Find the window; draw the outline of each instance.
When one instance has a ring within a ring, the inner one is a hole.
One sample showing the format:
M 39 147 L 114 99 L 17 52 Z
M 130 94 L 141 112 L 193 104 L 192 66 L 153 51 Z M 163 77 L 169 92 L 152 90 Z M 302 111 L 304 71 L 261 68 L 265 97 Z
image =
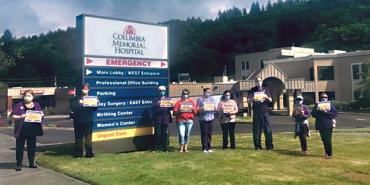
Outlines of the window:
M 264 60 L 261 60 L 260 63 L 261 69 L 265 68 L 264 67 Z
M 352 65 L 352 79 L 357 80 L 361 79 L 360 78 L 360 65 L 356 64 L 357 65 Z
M 366 64 L 352 64 L 352 78 L 353 80 L 357 80 L 366 79 L 366 78 L 368 74 L 368 65 Z
M 246 76 L 242 76 L 242 80 L 246 80 Z
M 318 80 L 334 80 L 334 66 L 319 66 L 318 68 L 317 66 L 318 74 Z
M 242 61 L 242 70 L 249 70 L 249 61 Z
M 309 72 L 310 78 L 309 76 L 310 80 L 309 78 L 310 81 L 314 81 L 314 71 L 313 67 L 310 67 Z

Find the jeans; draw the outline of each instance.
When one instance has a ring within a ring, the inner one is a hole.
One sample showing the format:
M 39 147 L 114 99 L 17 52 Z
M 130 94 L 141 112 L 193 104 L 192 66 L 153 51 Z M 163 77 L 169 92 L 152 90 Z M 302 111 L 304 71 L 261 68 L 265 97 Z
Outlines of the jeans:
M 189 140 L 191 129 L 193 125 L 193 120 L 189 120 L 187 121 L 183 121 L 177 122 L 177 124 L 179 135 L 179 144 L 188 144 L 189 142 Z
M 328 156 L 332 156 L 332 136 L 333 128 L 325 128 L 323 129 L 319 129 L 319 132 L 324 146 L 325 152 Z

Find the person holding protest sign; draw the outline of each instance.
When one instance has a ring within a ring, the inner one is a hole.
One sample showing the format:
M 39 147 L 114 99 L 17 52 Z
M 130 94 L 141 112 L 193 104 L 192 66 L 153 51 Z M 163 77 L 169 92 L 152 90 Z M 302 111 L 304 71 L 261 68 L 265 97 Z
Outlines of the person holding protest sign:
M 158 88 L 159 92 L 159 96 L 154 99 L 152 107 L 152 118 L 154 129 L 154 135 L 155 139 L 153 148 L 153 152 L 160 150 L 165 151 L 163 152 L 168 152 L 168 126 L 171 121 L 172 123 L 172 116 L 171 112 L 172 108 L 173 107 L 171 98 L 167 97 L 166 94 L 166 87 L 164 86 L 159 86 Z
M 299 95 L 296 98 L 296 103 L 294 106 L 294 110 L 292 116 L 295 120 L 296 124 L 295 125 L 295 137 L 299 136 L 301 147 L 301 151 L 303 155 L 307 155 L 307 136 L 309 137 L 310 135 L 308 119 L 310 115 L 310 111 L 307 106 L 303 104 L 303 96 Z
M 82 94 L 77 96 L 73 102 L 72 107 L 73 120 L 75 136 L 75 141 L 74 156 L 78 158 L 83 156 L 83 144 L 85 148 L 86 157 L 90 158 L 94 157 L 92 149 L 92 130 L 93 112 L 97 110 L 97 108 L 99 101 L 96 96 L 88 96 L 89 88 L 89 84 L 84 84 L 81 91 Z
M 44 115 L 42 111 L 41 107 L 39 103 L 33 101 L 34 97 L 34 94 L 32 90 L 27 90 L 23 92 L 23 102 L 19 102 L 14 106 L 12 111 L 11 116 L 14 121 L 15 125 L 15 130 L 14 130 L 16 141 L 16 171 L 21 171 L 22 169 L 23 153 L 25 142 L 27 142 L 28 157 L 29 163 L 29 168 L 37 168 L 34 162 L 35 153 L 36 149 L 36 136 L 42 136 L 43 134 L 42 126 L 42 122 Z
M 181 99 L 176 102 L 173 109 L 176 117 L 176 123 L 178 128 L 179 134 L 180 153 L 181 152 L 188 152 L 188 146 L 191 129 L 193 124 L 193 120 L 196 113 L 196 106 L 194 102 L 189 97 L 190 91 L 186 89 L 182 89 Z
M 205 153 L 212 153 L 213 151 L 211 146 L 212 136 L 212 130 L 213 122 L 215 115 L 216 105 L 215 101 L 212 96 L 212 90 L 209 88 L 204 88 L 203 91 L 203 96 L 199 97 L 197 101 L 197 108 L 199 116 L 200 129 L 201 133 L 201 139 L 202 151 Z
M 312 115 L 315 119 L 316 117 L 315 124 L 315 129 L 319 131 L 324 147 L 325 151 L 324 158 L 328 159 L 332 158 L 332 135 L 333 129 L 335 126 L 334 118 L 337 116 L 337 112 L 335 106 L 329 101 L 328 100 L 328 95 L 325 93 L 321 93 L 320 96 L 320 102 L 318 102 L 315 106 L 312 111 Z
M 261 142 L 261 135 L 263 129 L 263 132 L 264 130 L 266 150 L 271 150 L 273 149 L 273 145 L 272 132 L 270 126 L 270 119 L 268 111 L 268 103 L 272 102 L 272 99 L 268 88 L 262 86 L 263 82 L 261 77 L 257 77 L 256 80 L 256 86 L 249 90 L 248 96 L 248 100 L 253 104 L 252 110 L 253 108 L 253 138 L 255 150 L 260 150 L 262 149 Z
M 231 149 L 235 149 L 235 129 L 236 115 L 238 112 L 238 108 L 237 104 L 233 98 L 232 93 L 228 90 L 226 90 L 221 98 L 221 100 L 218 105 L 217 110 L 221 113 L 220 122 L 223 134 L 223 149 L 226 149 L 228 146 L 228 137 L 230 137 L 230 147 Z

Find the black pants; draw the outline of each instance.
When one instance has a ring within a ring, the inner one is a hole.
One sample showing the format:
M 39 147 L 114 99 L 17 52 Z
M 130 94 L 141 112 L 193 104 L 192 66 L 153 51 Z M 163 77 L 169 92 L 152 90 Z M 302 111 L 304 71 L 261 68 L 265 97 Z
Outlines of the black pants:
M 83 153 L 83 145 L 85 148 L 86 156 L 89 157 L 93 157 L 94 155 L 92 151 L 92 124 L 90 123 L 74 123 L 75 141 L 74 157 L 82 157 Z
M 328 156 L 332 156 L 332 135 L 333 129 L 331 128 L 327 128 L 325 129 L 321 129 L 319 130 L 322 141 L 324 146 L 325 152 Z
M 26 140 L 27 142 L 27 146 L 28 154 L 29 166 L 34 165 L 34 160 L 36 148 L 36 136 L 25 136 L 21 134 L 17 139 L 16 137 L 16 160 L 17 166 L 22 166 L 23 156 L 24 147 Z
M 200 125 L 201 137 L 202 150 L 210 150 L 211 148 L 212 134 L 212 130 L 213 120 L 209 121 L 200 121 Z
M 154 124 L 154 134 L 155 140 L 153 150 L 159 150 L 168 151 L 168 125 L 160 124 Z
M 266 149 L 270 150 L 273 149 L 272 130 L 271 132 L 270 123 L 270 119 L 268 115 L 268 113 L 260 113 L 255 111 L 253 115 L 253 138 L 255 149 L 262 149 L 261 142 L 261 137 L 262 129 L 264 132 Z
M 303 151 L 307 151 L 307 135 L 309 131 L 309 129 L 307 125 L 308 124 L 301 124 L 299 125 L 300 129 L 299 127 L 299 132 L 297 133 L 299 137 L 301 146 L 301 150 Z
M 226 123 L 222 123 L 221 126 L 223 134 L 223 149 L 227 148 L 228 146 L 228 137 L 230 137 L 230 148 L 235 149 L 235 122 L 230 122 Z

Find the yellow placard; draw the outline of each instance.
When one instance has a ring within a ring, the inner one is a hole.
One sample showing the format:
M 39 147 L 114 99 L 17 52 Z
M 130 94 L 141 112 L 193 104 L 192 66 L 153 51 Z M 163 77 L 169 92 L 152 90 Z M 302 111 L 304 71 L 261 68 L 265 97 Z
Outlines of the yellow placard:
M 235 111 L 234 108 L 234 104 L 225 104 L 223 108 L 223 112 L 226 113 L 230 113 Z
M 126 129 L 114 130 L 97 132 L 93 132 L 92 135 L 92 141 L 102 141 L 118 139 L 134 137 L 139 136 L 149 135 L 153 135 L 154 131 L 153 132 L 153 127 L 144 127 L 142 128 L 136 128 Z
M 27 122 L 31 122 L 40 123 L 42 122 L 42 111 L 28 111 L 27 110 L 25 120 L 23 121 Z
M 214 111 L 215 109 L 215 104 L 212 102 L 204 102 L 204 110 L 207 111 Z
M 97 107 L 98 105 L 98 100 L 96 96 L 87 96 L 83 98 L 83 106 L 86 107 Z
M 330 111 L 331 107 L 331 105 L 329 101 L 325 102 L 319 102 L 318 104 L 318 108 L 319 110 L 323 110 Z
M 264 100 L 262 99 L 266 96 L 264 92 L 254 92 L 254 99 L 255 101 L 259 101 Z
M 183 112 L 193 112 L 193 107 L 192 103 L 184 102 L 183 102 L 180 107 L 180 111 Z
M 172 99 L 170 98 L 165 98 L 161 99 L 160 103 L 160 107 L 172 107 L 173 105 Z

